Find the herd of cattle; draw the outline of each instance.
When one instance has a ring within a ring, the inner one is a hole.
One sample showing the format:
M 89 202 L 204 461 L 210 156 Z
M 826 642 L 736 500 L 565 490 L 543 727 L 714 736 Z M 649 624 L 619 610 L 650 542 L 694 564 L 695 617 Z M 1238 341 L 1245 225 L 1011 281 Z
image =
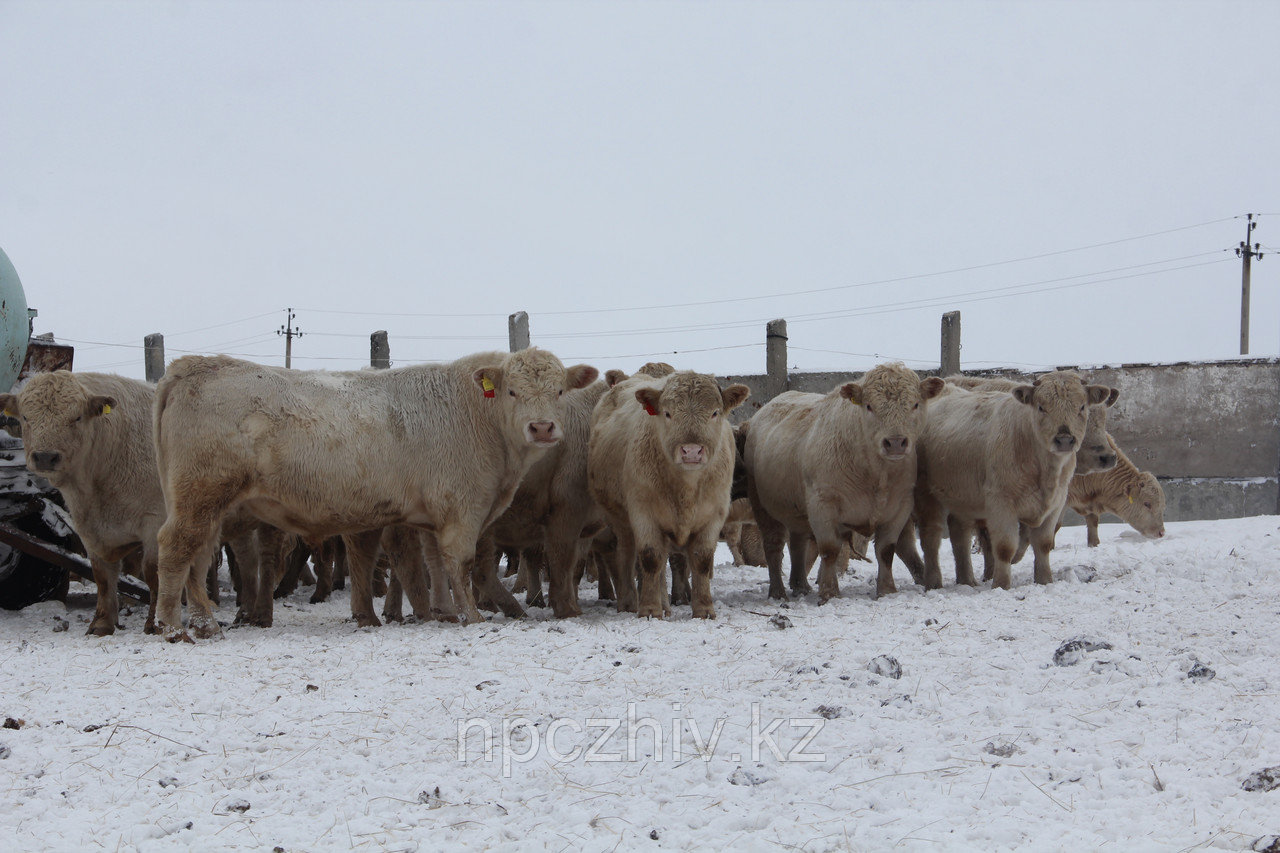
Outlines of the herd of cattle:
M 945 530 L 955 553 L 956 583 L 976 584 L 969 553 L 976 533 L 994 586 L 1010 587 L 1010 566 L 1031 546 L 1036 583 L 1050 583 L 1049 552 L 1066 505 L 1085 515 L 1093 546 L 1099 513 L 1113 512 L 1149 537 L 1163 536 L 1164 495 L 1153 475 L 1137 471 L 1106 432 L 1106 414 L 1119 392 L 1062 370 L 1026 381 L 924 378 L 900 364 L 883 364 L 825 394 L 786 392 L 734 429 L 728 417 L 750 394 L 743 384 L 720 387 L 714 377 L 651 363 L 632 376 L 582 365 L 567 368 L 551 353 L 532 347 L 516 353 L 483 352 L 446 364 L 345 372 L 293 371 L 220 356 L 180 357 L 156 386 L 110 374 L 57 372 L 34 375 L 17 394 L 0 395 L 0 403 L 24 441 L 27 466 L 59 489 L 93 566 L 99 597 L 89 634 L 110 635 L 118 624 L 117 583 L 121 569 L 143 576 L 152 592 L 146 630 L 177 641 L 219 633 L 206 578 L 223 546 L 235 557 L 241 622 L 270 626 L 273 593 L 293 549 L 308 549 L 319 567 L 338 546 L 345 550 L 352 614 L 359 626 L 378 625 L 372 597 L 380 553 L 392 571 L 384 614 L 396 618 L 404 594 L 419 617 L 476 623 L 482 606 L 518 616 L 523 610 L 498 574 L 498 553 L 524 554 L 531 597 L 545 572 L 555 617 L 579 616 L 578 589 L 585 570 L 597 574 L 601 597 L 643 617 L 667 617 L 673 604 L 690 603 L 694 617 L 714 618 L 710 583 L 718 539 L 754 524 L 769 572 L 769 597 L 785 599 L 781 550 L 789 545 L 791 594 L 806 594 L 815 559 L 820 602 L 839 595 L 839 564 L 871 541 L 878 570 L 876 595 L 894 592 L 894 555 L 927 590 L 942 586 L 938 554 Z

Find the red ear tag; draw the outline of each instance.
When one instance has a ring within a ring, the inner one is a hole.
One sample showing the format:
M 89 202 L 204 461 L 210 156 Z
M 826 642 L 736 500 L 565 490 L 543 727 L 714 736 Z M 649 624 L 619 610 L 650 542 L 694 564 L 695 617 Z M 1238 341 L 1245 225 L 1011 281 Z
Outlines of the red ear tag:
M 655 408 L 650 404 L 646 403 L 642 405 L 649 416 L 655 416 L 658 414 Z
M 495 398 L 495 387 L 488 377 L 483 377 L 481 381 L 481 385 L 483 389 L 483 396 L 486 398 Z

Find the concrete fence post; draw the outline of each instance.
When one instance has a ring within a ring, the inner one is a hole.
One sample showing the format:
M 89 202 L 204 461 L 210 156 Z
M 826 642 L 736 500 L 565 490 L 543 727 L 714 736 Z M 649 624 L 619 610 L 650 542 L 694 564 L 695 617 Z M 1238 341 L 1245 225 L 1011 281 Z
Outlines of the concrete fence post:
M 960 373 L 961 316 L 959 311 L 953 311 L 943 314 L 941 324 L 941 355 L 939 376 L 944 377 Z
M 377 369 L 388 369 L 390 365 L 390 350 L 387 330 L 380 330 L 371 334 L 370 343 L 370 366 Z
M 788 384 L 787 351 L 787 327 L 785 319 L 776 319 L 768 323 L 766 329 L 766 377 L 764 402 L 786 391 Z
M 529 320 L 527 312 L 519 311 L 509 315 L 509 346 L 512 353 L 528 348 L 530 344 Z
M 145 377 L 148 382 L 155 383 L 161 379 L 165 372 L 165 360 L 164 337 L 162 333 L 154 333 L 144 337 L 144 357 Z

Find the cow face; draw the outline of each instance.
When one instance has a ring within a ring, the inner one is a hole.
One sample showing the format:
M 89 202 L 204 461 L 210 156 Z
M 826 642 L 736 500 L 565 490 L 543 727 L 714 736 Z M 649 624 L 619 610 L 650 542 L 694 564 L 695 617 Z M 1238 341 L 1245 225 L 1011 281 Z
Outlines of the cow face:
M 88 394 L 69 371 L 59 371 L 34 375 L 18 395 L 0 395 L 0 405 L 19 422 L 28 468 L 45 477 L 56 486 L 74 471 L 96 427 L 96 419 L 109 415 L 117 401 L 112 397 Z
M 550 353 L 536 348 L 528 348 L 507 356 L 501 365 L 481 368 L 474 372 L 473 378 L 485 397 L 492 397 L 494 404 L 502 407 L 507 424 L 511 431 L 521 435 L 528 444 L 540 447 L 549 447 L 558 443 L 563 436 L 561 421 L 561 397 L 565 392 L 585 387 L 595 381 L 598 375 L 596 368 L 586 365 L 577 365 L 566 369 L 557 357 Z
M 1036 431 L 1046 449 L 1057 454 L 1075 454 L 1085 434 L 1088 418 L 1087 406 L 1106 402 L 1111 392 L 1110 387 L 1099 385 L 1085 385 L 1078 375 L 1071 372 L 1057 371 L 1043 376 L 1030 385 L 1018 385 L 1011 391 L 1014 397 L 1030 408 Z
M 1106 431 L 1107 409 L 1115 403 L 1119 395 L 1119 390 L 1112 388 L 1105 401 L 1088 405 L 1086 428 L 1076 455 L 1076 475 L 1105 471 L 1114 468 L 1118 460 L 1118 455 L 1111 444 L 1109 436 Z
M 945 387 L 942 380 L 934 377 L 921 381 L 917 373 L 901 364 L 886 364 L 877 366 L 866 373 L 860 382 L 847 383 L 840 388 L 840 394 L 859 410 L 872 432 L 875 450 L 884 460 L 899 461 L 913 456 L 917 440 L 925 424 L 927 401 L 937 396 Z
M 1165 508 L 1165 495 L 1156 477 L 1149 472 L 1142 472 L 1135 484 L 1131 484 L 1126 490 L 1127 503 L 1121 506 L 1122 518 L 1146 537 L 1151 538 L 1162 538 L 1165 534 L 1163 515 Z
M 720 453 L 733 453 L 735 446 L 725 416 L 749 397 L 749 388 L 736 383 L 722 390 L 712 376 L 686 371 L 672 374 L 661 387 L 638 388 L 635 392 L 636 399 L 654 421 L 659 445 L 676 468 L 691 471 L 702 468 Z

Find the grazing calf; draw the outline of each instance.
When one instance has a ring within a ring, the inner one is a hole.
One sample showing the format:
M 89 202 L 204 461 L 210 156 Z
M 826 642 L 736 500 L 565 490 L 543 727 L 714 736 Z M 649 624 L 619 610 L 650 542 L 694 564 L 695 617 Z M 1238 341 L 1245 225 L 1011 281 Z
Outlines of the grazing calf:
M 343 535 L 350 567 L 352 613 L 361 627 L 381 624 L 373 611 L 370 581 L 383 527 L 404 522 L 426 530 L 466 620 L 480 621 L 469 578 L 481 532 L 508 506 L 521 478 L 538 456 L 561 440 L 561 394 L 596 380 L 596 369 L 583 365 L 566 370 L 556 356 L 536 348 L 514 353 L 481 353 L 446 364 L 335 374 L 268 367 L 226 357 L 188 356 L 174 361 L 158 386 L 154 414 L 157 460 L 169 518 L 160 530 L 158 623 L 169 639 L 190 639 L 182 629 L 180 591 L 196 565 L 206 562 L 219 521 L 236 505 L 314 544 L 332 535 Z M 192 631 L 203 638 L 219 632 L 203 592 L 188 586 Z M 500 587 L 490 565 L 488 577 Z
M 1109 471 L 1074 476 L 1069 487 L 1067 506 L 1084 517 L 1087 527 L 1088 546 L 1099 545 L 1098 529 L 1099 517 L 1105 511 L 1119 517 L 1148 538 L 1161 538 L 1165 533 L 1163 518 L 1165 499 L 1161 486 L 1153 474 L 1140 471 L 1111 440 L 1111 448 L 1118 458 L 1117 464 Z
M 1099 385 L 1087 385 L 1075 373 L 1059 371 L 1045 375 L 1031 384 L 1015 386 L 1011 391 L 951 391 L 937 400 L 921 441 L 919 473 L 916 490 L 916 517 L 924 550 L 925 588 L 941 587 L 938 553 L 944 524 L 950 528 L 958 583 L 975 584 L 969 555 L 972 530 L 985 527 L 991 540 L 993 585 L 1007 589 L 1010 584 L 1010 563 L 1017 550 L 1020 524 L 1026 525 L 1035 555 L 1035 582 L 1048 584 L 1052 579 L 1048 558 L 1088 418 L 1088 406 L 1105 402 L 1113 389 Z
M 674 550 L 686 555 L 692 575 L 692 608 L 694 617 L 715 618 L 710 585 L 718 534 L 728 512 L 734 457 L 734 438 L 726 415 L 746 399 L 750 390 L 737 383 L 721 390 L 712 376 L 683 371 L 658 378 L 642 375 L 619 381 L 600 400 L 593 415 L 588 457 L 588 486 L 616 536 L 615 576 L 618 612 L 635 611 L 642 617 L 663 617 L 671 612 L 662 577 L 669 553 Z M 641 588 L 638 605 L 634 571 L 638 556 L 641 569 Z
M 844 383 L 825 395 L 787 391 L 770 401 L 749 421 L 744 449 L 749 494 L 769 566 L 770 598 L 786 599 L 781 570 L 783 538 L 789 533 L 791 560 L 790 586 L 793 593 L 809 592 L 807 546 L 815 541 L 820 562 L 818 578 L 820 603 L 839 595 L 837 564 L 842 547 L 856 534 L 873 537 L 878 567 L 876 596 L 896 591 L 891 568 L 895 544 L 911 513 L 918 439 L 926 421 L 927 404 L 943 390 L 943 381 L 935 377 L 923 380 L 913 371 L 897 363 L 875 366 L 858 382 Z

